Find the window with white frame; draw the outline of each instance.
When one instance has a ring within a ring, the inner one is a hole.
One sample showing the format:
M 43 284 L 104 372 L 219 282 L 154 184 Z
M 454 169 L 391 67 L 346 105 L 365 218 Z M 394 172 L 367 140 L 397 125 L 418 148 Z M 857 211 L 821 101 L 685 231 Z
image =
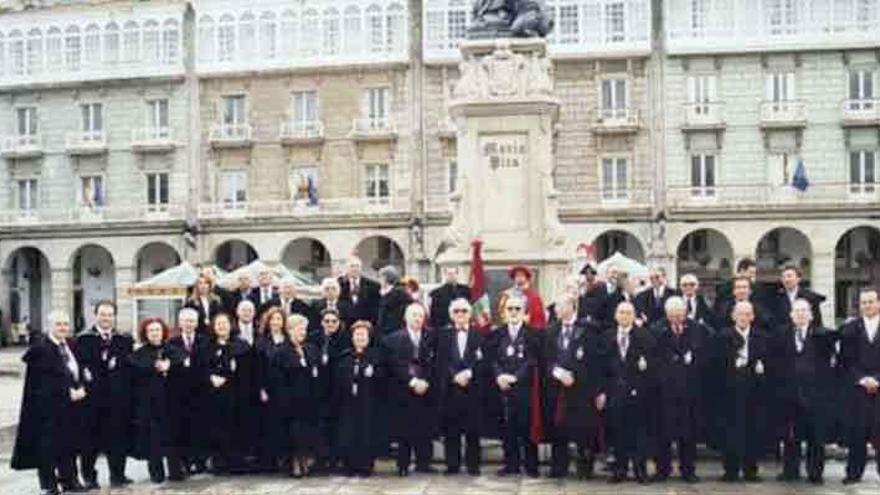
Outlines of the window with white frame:
M 460 41 L 466 38 L 467 30 L 467 18 L 468 14 L 466 10 L 450 9 L 447 13 L 447 36 L 448 44 L 447 48 L 453 49 L 458 48 Z
M 230 62 L 235 60 L 236 41 L 235 30 L 235 20 L 233 16 L 226 14 L 220 18 L 217 30 L 217 51 L 216 56 L 218 61 L 223 62 Z
M 690 16 L 689 21 L 691 30 L 694 35 L 702 34 L 707 25 L 709 6 L 709 0 L 690 0 Z
M 878 11 L 880 11 L 880 2 L 877 0 L 856 0 L 856 9 L 855 16 L 857 26 L 861 29 L 875 29 L 876 21 L 878 18 Z
M 323 37 L 323 54 L 328 55 L 334 55 L 339 53 L 340 49 L 340 18 L 339 13 L 334 7 L 323 11 L 323 27 L 322 31 Z
M 105 26 L 104 33 L 104 41 L 103 48 L 104 52 L 103 59 L 104 63 L 108 65 L 114 65 L 119 62 L 120 42 L 119 28 L 116 23 L 111 22 Z
M 220 175 L 220 198 L 225 208 L 230 209 L 240 209 L 245 207 L 247 202 L 247 173 L 244 171 L 223 171 Z
M 255 21 L 253 15 L 246 12 L 241 17 L 238 24 L 239 30 L 239 36 L 238 38 L 239 46 L 238 50 L 241 60 L 248 61 L 253 60 L 256 54 L 256 34 Z
M 47 70 L 53 70 L 62 67 L 63 60 L 62 39 L 62 34 L 59 28 L 53 27 L 48 30 L 46 41 L 46 64 Z
M 711 109 L 711 104 L 717 100 L 716 85 L 716 76 L 713 74 L 702 74 L 698 75 L 692 75 L 688 77 L 688 100 L 692 107 L 692 111 L 696 114 L 701 115 L 705 115 L 709 113 Z
M 93 68 L 100 67 L 101 63 L 101 32 L 99 26 L 92 24 L 85 29 L 84 44 L 84 48 L 83 65 L 88 68 Z
M 149 211 L 165 211 L 169 203 L 169 174 L 165 172 L 146 173 L 146 204 Z
M 855 194 L 874 193 L 877 179 L 876 170 L 876 166 L 878 154 L 877 150 L 855 150 L 850 152 L 849 160 L 850 164 L 850 191 Z
M 621 1 L 610 1 L 605 4 L 605 42 L 621 42 L 625 40 L 626 35 L 625 2 Z
M 20 212 L 28 213 L 36 211 L 39 207 L 39 202 L 38 181 L 34 178 L 28 178 L 26 179 L 19 179 L 17 182 L 17 207 Z
M 715 195 L 716 179 L 716 155 L 709 153 L 699 153 L 691 155 L 691 162 L 690 179 L 692 195 L 703 197 L 711 197 Z
M 628 95 L 627 80 L 623 78 L 616 78 L 602 80 L 601 85 L 601 111 L 603 119 L 618 119 L 627 117 L 628 99 Z
M 155 139 L 167 138 L 170 137 L 169 126 L 169 103 L 167 99 L 155 99 L 147 101 L 147 114 L 146 125 L 150 138 Z
M 310 90 L 308 91 L 296 91 L 292 93 L 291 100 L 291 124 L 294 130 L 299 131 L 313 131 L 317 129 L 318 115 L 318 96 L 317 91 Z
M 389 168 L 389 164 L 369 164 L 365 166 L 365 179 L 364 184 L 365 188 L 364 193 L 366 198 L 372 203 L 387 203 L 390 197 Z
M 79 105 L 81 109 L 82 129 L 82 134 L 81 139 L 85 141 L 91 140 L 98 141 L 103 140 L 103 131 L 104 127 L 103 118 L 103 105 L 100 103 L 87 103 Z
M 292 57 L 298 55 L 299 45 L 299 17 L 297 13 L 291 10 L 286 10 L 282 13 L 281 20 L 280 39 L 281 53 L 283 57 Z
M 42 72 L 43 54 L 43 38 L 42 31 L 38 28 L 34 28 L 29 31 L 26 47 L 26 72 L 29 74 L 38 74 Z
M 18 138 L 33 139 L 38 133 L 38 116 L 36 107 L 21 107 L 16 109 L 16 127 Z
M 170 19 L 165 21 L 163 28 L 162 45 L 163 62 L 168 65 L 177 64 L 179 57 L 180 32 L 178 23 L 175 19 Z
M 766 100 L 773 102 L 789 102 L 796 99 L 795 92 L 795 73 L 790 71 L 784 71 L 767 74 L 766 79 Z
M 105 206 L 106 202 L 106 193 L 104 185 L 104 178 L 100 175 L 89 175 L 80 177 L 80 185 L 79 206 L 83 208 L 87 208 L 91 209 Z
M 76 71 L 80 70 L 82 53 L 81 52 L 81 40 L 79 28 L 75 26 L 71 26 L 67 28 L 65 35 L 64 49 L 65 57 L 65 68 L 69 71 Z
M 385 87 L 377 87 L 373 88 L 368 88 L 365 92 L 365 105 L 364 112 L 367 120 L 366 124 L 371 129 L 386 129 L 390 126 L 389 113 L 390 113 L 389 88 Z
M 245 95 L 227 95 L 222 97 L 222 131 L 225 137 L 243 137 L 245 133 L 246 116 L 245 99 Z
M 344 13 L 344 49 L 346 53 L 353 54 L 359 53 L 364 49 L 363 30 L 363 22 L 360 8 L 356 6 L 348 6 Z
M 150 64 L 155 64 L 160 61 L 161 53 L 160 36 L 158 23 L 154 20 L 149 20 L 144 25 L 142 35 L 143 56 L 146 62 Z
M 403 8 L 400 4 L 392 4 L 387 8 L 385 21 L 386 27 L 386 50 L 392 53 L 401 53 L 405 50 L 405 46 L 404 42 L 406 34 L 406 29 L 405 18 Z
M 765 10 L 767 13 L 767 20 L 770 33 L 775 35 L 788 34 L 793 34 L 797 32 L 798 9 L 798 0 L 768 0 L 765 4 Z
M 9 70 L 12 75 L 23 75 L 25 72 L 25 56 L 24 39 L 21 32 L 17 30 L 15 30 L 10 33 L 8 40 L 9 60 Z
M 558 6 L 557 23 L 554 29 L 556 37 L 560 43 L 567 44 L 579 43 L 579 29 L 580 25 L 579 6 L 576 4 L 562 4 Z
M 266 12 L 261 15 L 260 22 L 260 41 L 259 45 L 262 56 L 268 59 L 275 59 L 277 51 L 277 42 L 276 21 L 275 14 L 271 12 Z
M 369 48 L 370 52 L 375 53 L 380 53 L 385 51 L 385 33 L 384 18 L 381 7 L 373 5 L 366 10 Z
M 602 173 L 602 196 L 603 200 L 623 200 L 629 198 L 628 171 L 628 159 L 625 157 L 605 157 L 601 159 Z
M 869 110 L 874 108 L 875 104 L 874 79 L 875 79 L 873 70 L 862 69 L 850 72 L 849 77 L 849 108 L 852 110 Z
M 134 21 L 129 21 L 124 24 L 123 43 L 123 61 L 129 63 L 133 63 L 138 61 L 140 56 L 140 32 L 139 25 Z
M 457 188 L 458 168 L 458 164 L 457 160 L 453 159 L 448 162 L 448 176 L 447 180 L 448 186 L 448 193 L 451 194 L 455 192 Z
M 198 52 L 199 61 L 209 63 L 215 61 L 215 27 L 213 19 L 209 16 L 202 16 L 199 21 L 198 26 Z
M 5 38 L 4 34 L 0 31 L 0 75 L 3 75 L 5 72 L 5 64 L 6 60 L 5 59 L 6 49 Z
M 320 54 L 322 38 L 321 37 L 321 26 L 318 12 L 314 9 L 309 9 L 302 14 L 302 21 L 301 32 L 302 36 L 300 41 L 301 55 L 308 57 L 313 57 Z

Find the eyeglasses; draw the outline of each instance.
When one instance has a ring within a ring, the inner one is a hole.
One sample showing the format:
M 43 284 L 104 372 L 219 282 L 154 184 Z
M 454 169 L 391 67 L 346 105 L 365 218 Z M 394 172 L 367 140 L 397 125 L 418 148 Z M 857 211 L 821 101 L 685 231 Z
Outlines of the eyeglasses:
M 522 310 L 522 307 L 510 306 L 505 309 L 509 312 L 516 312 Z
M 463 308 L 453 309 L 453 313 L 458 314 L 464 313 L 468 313 L 469 311 L 466 309 Z

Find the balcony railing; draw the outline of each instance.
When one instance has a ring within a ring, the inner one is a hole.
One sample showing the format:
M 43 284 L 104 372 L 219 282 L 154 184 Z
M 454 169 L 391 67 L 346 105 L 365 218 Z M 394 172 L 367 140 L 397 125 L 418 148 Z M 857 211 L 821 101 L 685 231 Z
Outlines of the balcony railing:
M 615 210 L 635 208 L 650 208 L 653 203 L 653 192 L 651 188 L 641 186 L 637 187 L 629 186 L 610 189 L 594 188 L 584 191 L 559 191 L 558 196 L 560 209 L 571 211 L 602 210 Z
M 790 185 L 728 185 L 709 187 L 671 186 L 667 188 L 667 204 L 671 209 L 686 210 L 737 210 L 761 208 L 776 208 L 809 206 L 814 207 L 848 208 L 854 205 L 880 201 L 880 184 L 862 184 L 826 182 L 811 184 L 803 193 Z
M 67 134 L 65 143 L 67 152 L 72 155 L 78 155 L 101 154 L 107 152 L 107 138 L 106 133 L 102 130 L 94 130 L 92 131 L 81 131 L 71 132 Z
M 18 134 L 20 135 L 6 136 L 0 142 L 0 155 L 7 158 L 28 158 L 40 156 L 44 153 L 43 137 L 39 134 Z
M 850 99 L 843 102 L 842 107 L 843 121 L 845 125 L 854 126 L 871 126 L 880 124 L 880 99 Z
M 382 117 L 365 117 L 354 119 L 353 121 L 351 134 L 354 139 L 367 141 L 372 140 L 389 140 L 397 138 L 397 127 L 393 120 L 387 116 Z
M 176 146 L 173 137 L 173 128 L 165 126 L 163 127 L 150 127 L 136 128 L 132 130 L 131 142 L 132 148 L 136 151 L 146 152 L 153 151 L 167 151 L 172 149 Z
M 307 219 L 315 218 L 372 215 L 386 215 L 398 213 L 409 213 L 411 204 L 409 197 L 391 197 L 378 199 L 361 197 L 355 198 L 333 198 L 321 199 L 314 205 L 310 205 L 304 202 L 294 200 L 280 201 L 255 201 L 230 204 L 224 202 L 204 203 L 199 205 L 198 213 L 200 218 L 207 219 L 277 218 Z
M 632 107 L 626 107 L 622 108 L 599 108 L 599 117 L 594 128 L 596 132 L 605 134 L 628 133 L 637 132 L 641 126 L 639 109 Z
M 252 125 L 245 123 L 239 123 L 237 124 L 216 124 L 211 127 L 210 132 L 209 139 L 213 147 L 222 148 L 245 147 L 252 145 L 253 141 L 252 136 Z
M 704 129 L 716 129 L 725 127 L 724 112 L 724 103 L 720 102 L 693 102 L 684 104 L 683 111 L 684 115 L 682 128 L 686 130 L 689 129 L 699 130 Z
M 66 224 L 114 223 L 146 222 L 180 220 L 185 218 L 185 204 L 168 204 L 163 206 L 139 205 L 101 206 L 90 207 L 80 206 L 69 208 L 40 208 L 25 210 L 18 209 L 4 210 L 0 211 L 0 225 L 9 226 L 21 225 Z
M 291 121 L 287 122 L 283 122 L 280 127 L 280 138 L 283 143 L 288 144 L 320 142 L 324 140 L 324 127 L 322 121 Z
M 760 108 L 761 122 L 761 126 L 765 128 L 781 128 L 804 127 L 806 124 L 806 106 L 803 101 L 795 100 L 782 100 L 780 101 L 766 101 L 762 103 Z

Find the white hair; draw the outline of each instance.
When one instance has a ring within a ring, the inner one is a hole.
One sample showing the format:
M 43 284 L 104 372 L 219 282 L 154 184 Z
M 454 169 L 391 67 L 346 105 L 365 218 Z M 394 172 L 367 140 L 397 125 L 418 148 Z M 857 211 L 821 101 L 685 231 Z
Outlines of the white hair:
M 288 325 L 291 329 L 295 327 L 300 325 L 308 327 L 309 323 L 308 318 L 298 313 L 294 313 L 288 317 L 287 321 Z
M 256 309 L 254 304 L 251 300 L 247 299 L 244 299 L 240 301 L 236 307 L 236 311 L 238 311 L 244 308 L 250 307 L 250 309 L 254 310 Z
M 406 307 L 405 312 L 405 319 L 408 323 L 414 316 L 414 313 L 419 312 L 424 316 L 425 314 L 425 309 L 421 304 L 417 303 L 411 303 Z
M 184 307 L 179 310 L 177 316 L 179 321 L 184 318 L 189 317 L 198 320 L 198 311 L 193 308 L 189 307 Z
M 472 307 L 468 300 L 464 298 L 457 298 L 451 302 L 449 308 L 449 314 L 451 317 L 456 310 L 461 309 L 465 309 L 469 314 L 472 310 Z
M 747 308 L 751 311 L 753 312 L 754 311 L 754 307 L 751 302 L 747 301 L 738 301 L 734 306 L 732 310 L 732 315 L 735 315 L 739 310 Z
M 526 300 L 524 296 L 519 293 L 513 292 L 508 294 L 508 296 L 505 302 L 505 307 L 512 301 L 518 301 L 519 305 L 525 308 Z
M 812 313 L 812 308 L 810 304 L 806 299 L 802 298 L 797 298 L 793 303 L 791 308 L 792 310 L 793 311 L 799 307 L 804 307 L 802 308 L 806 309 Z
M 340 289 L 339 283 L 335 278 L 331 277 L 327 277 L 322 280 L 321 285 L 321 289 L 325 290 L 329 288 L 334 287 L 338 290 Z
M 683 299 L 679 296 L 673 296 L 668 298 L 664 304 L 664 309 L 667 315 L 668 314 L 674 311 L 686 311 L 686 305 Z
M 51 328 L 58 323 L 65 322 L 69 324 L 71 322 L 71 318 L 67 312 L 59 310 L 54 310 L 49 313 L 47 317 Z
M 689 282 L 694 282 L 698 288 L 699 286 L 699 281 L 697 277 L 692 273 L 685 273 L 680 279 L 680 285 L 684 285 L 682 284 Z
M 557 308 L 561 306 L 566 304 L 570 305 L 574 309 L 577 304 L 577 299 L 570 293 L 565 292 L 560 294 L 555 298 L 554 302 Z

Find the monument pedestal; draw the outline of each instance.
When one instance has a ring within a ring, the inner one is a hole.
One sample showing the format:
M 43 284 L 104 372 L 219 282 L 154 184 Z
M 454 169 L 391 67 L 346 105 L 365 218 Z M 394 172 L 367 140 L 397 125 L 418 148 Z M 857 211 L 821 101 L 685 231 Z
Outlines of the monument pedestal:
M 561 282 L 569 261 L 563 250 L 565 238 L 557 213 L 557 198 L 552 179 L 554 126 L 558 118 L 559 103 L 553 95 L 553 78 L 550 61 L 546 58 L 546 42 L 540 38 L 503 38 L 467 41 L 462 46 L 461 77 L 454 89 L 449 111 L 457 126 L 458 189 L 454 195 L 454 214 L 445 241 L 449 248 L 437 260 L 442 265 L 464 265 L 470 261 L 472 239 L 481 239 L 484 244 L 483 254 L 488 271 L 521 263 L 534 268 L 538 274 L 537 287 L 549 297 Z

